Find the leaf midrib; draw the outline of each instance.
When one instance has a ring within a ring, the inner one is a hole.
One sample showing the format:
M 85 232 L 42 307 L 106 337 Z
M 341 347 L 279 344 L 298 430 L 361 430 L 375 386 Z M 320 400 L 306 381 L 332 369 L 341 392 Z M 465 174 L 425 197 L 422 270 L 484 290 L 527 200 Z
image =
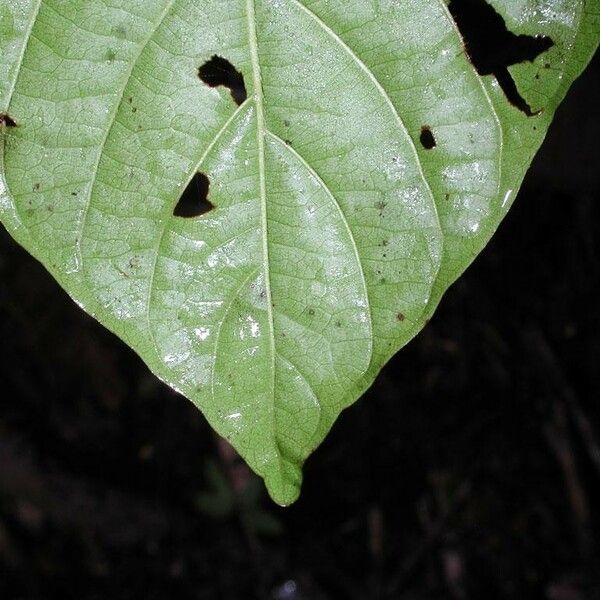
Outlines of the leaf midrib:
M 253 77 L 253 94 L 256 111 L 259 182 L 259 188 L 261 208 L 261 224 L 262 238 L 263 270 L 265 282 L 265 299 L 269 330 L 270 360 L 270 392 L 272 420 L 272 437 L 280 459 L 282 455 L 282 449 L 278 440 L 275 401 L 275 343 L 272 294 L 269 263 L 267 201 L 266 186 L 265 151 L 265 132 L 264 97 L 258 47 L 258 42 L 255 4 L 255 0 L 246 0 L 246 6 L 248 38 Z

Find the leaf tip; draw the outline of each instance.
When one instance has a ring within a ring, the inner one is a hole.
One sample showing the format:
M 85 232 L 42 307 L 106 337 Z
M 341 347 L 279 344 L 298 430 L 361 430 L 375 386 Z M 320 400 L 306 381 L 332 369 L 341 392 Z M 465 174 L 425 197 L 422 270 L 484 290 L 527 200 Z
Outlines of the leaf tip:
M 290 462 L 282 460 L 279 466 L 273 468 L 273 470 L 268 472 L 263 475 L 266 487 L 270 497 L 277 504 L 282 507 L 287 507 L 296 502 L 300 494 L 302 482 L 302 472 L 299 466 Z

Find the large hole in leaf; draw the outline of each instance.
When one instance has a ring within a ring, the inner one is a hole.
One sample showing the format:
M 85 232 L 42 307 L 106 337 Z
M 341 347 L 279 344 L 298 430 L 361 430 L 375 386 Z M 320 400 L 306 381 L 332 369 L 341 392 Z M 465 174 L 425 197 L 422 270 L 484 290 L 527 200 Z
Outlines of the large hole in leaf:
M 174 216 L 187 218 L 196 217 L 204 214 L 215 208 L 208 198 L 210 183 L 209 179 L 204 173 L 196 173 L 184 191 L 177 204 L 174 210 Z
M 509 102 L 529 116 L 533 116 L 539 112 L 534 112 L 519 92 L 515 82 L 508 69 L 509 66 L 527 61 L 532 62 L 555 44 L 549 36 L 516 35 L 509 31 L 503 18 L 486 0 L 450 0 L 449 9 L 462 35 L 467 53 L 472 63 L 480 75 L 494 75 Z
M 229 61 L 215 54 L 213 57 L 198 69 L 198 76 L 204 83 L 211 87 L 223 86 L 229 89 L 232 97 L 237 105 L 241 105 L 247 98 L 247 93 L 242 73 L 237 70 Z

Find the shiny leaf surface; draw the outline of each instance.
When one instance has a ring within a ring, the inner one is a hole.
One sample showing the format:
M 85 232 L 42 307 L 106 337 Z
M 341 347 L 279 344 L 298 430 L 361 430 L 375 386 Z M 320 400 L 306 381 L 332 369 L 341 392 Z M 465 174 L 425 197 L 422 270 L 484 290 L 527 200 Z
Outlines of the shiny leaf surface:
M 322 440 L 341 411 L 361 395 L 387 360 L 422 328 L 444 292 L 485 245 L 507 211 L 561 99 L 590 58 L 598 42 L 599 2 L 578 0 L 463 0 L 357 1 L 305 0 L 3 0 L 0 6 L 0 218 L 13 237 L 45 265 L 76 302 L 135 349 L 157 375 L 192 400 L 265 481 L 272 497 L 281 504 L 293 503 L 299 493 L 302 463 Z M 503 51 L 538 35 L 552 40 L 531 60 L 507 62 L 501 74 L 483 72 L 476 38 L 470 38 L 456 13 L 481 4 L 505 29 L 496 48 Z M 519 109 L 506 93 L 511 81 L 524 103 Z M 203 210 L 193 211 L 194 195 L 207 194 Z M 192 210 L 180 206 L 191 190 Z

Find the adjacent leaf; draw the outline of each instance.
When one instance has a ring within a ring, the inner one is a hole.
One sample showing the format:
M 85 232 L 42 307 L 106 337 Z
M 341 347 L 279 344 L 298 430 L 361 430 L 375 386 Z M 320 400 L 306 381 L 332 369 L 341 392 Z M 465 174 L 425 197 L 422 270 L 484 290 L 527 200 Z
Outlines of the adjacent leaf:
M 478 72 L 474 41 L 468 46 L 473 64 L 450 12 L 476 10 L 485 0 L 354 1 L 312 0 L 4 0 L 0 7 L 0 144 L 0 217 L 11 234 L 47 268 L 83 308 L 133 347 L 157 375 L 191 399 L 262 477 L 275 501 L 287 505 L 298 496 L 303 461 L 322 440 L 340 412 L 364 392 L 385 362 L 421 328 L 444 292 L 483 247 L 507 211 L 560 100 L 590 58 L 598 42 L 599 0 L 493 0 L 494 14 L 512 35 L 549 36 L 553 44 L 528 64 L 508 64 L 506 73 L 531 110 L 529 115 L 508 101 L 501 77 Z M 180 199 L 191 182 L 209 194 L 201 211 L 181 207 Z

